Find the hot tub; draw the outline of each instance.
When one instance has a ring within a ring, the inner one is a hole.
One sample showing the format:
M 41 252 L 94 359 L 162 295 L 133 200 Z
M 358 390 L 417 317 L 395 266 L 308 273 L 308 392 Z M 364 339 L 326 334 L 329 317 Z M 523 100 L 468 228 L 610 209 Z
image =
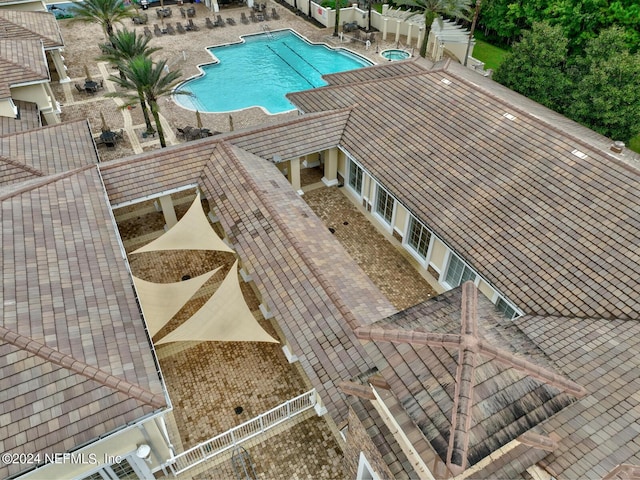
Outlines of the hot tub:
M 400 60 L 404 60 L 410 57 L 412 55 L 408 52 L 403 50 L 397 49 L 389 49 L 381 52 L 380 55 L 386 59 L 392 61 Z

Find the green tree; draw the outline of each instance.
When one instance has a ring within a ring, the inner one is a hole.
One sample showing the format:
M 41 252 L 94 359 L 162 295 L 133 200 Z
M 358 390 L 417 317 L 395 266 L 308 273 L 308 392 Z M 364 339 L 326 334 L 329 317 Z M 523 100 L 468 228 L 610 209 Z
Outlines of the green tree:
M 121 78 L 124 78 L 124 74 L 120 68 L 120 64 L 125 64 L 129 61 L 137 56 L 149 56 L 162 48 L 158 47 L 149 47 L 150 38 L 142 35 L 137 35 L 136 31 L 130 31 L 126 29 L 117 31 L 111 36 L 110 43 L 101 44 L 102 55 L 97 60 L 106 61 L 117 65 L 121 71 Z M 150 120 L 148 108 L 143 91 L 139 88 L 137 93 L 145 121 L 148 134 L 154 131 Z
M 441 15 L 466 19 L 468 14 L 471 9 L 471 4 L 473 0 L 397 0 L 396 5 L 405 5 L 416 9 L 424 13 L 425 27 L 424 37 L 420 49 L 420 55 L 425 58 L 427 47 L 429 34 L 433 23 L 436 19 L 441 22 Z
M 80 21 L 88 23 L 97 23 L 102 27 L 107 39 L 111 38 L 114 32 L 114 25 L 132 17 L 136 14 L 133 8 L 124 4 L 122 0 L 84 0 L 81 2 L 75 2 L 68 10 L 73 16 L 72 21 Z
M 138 92 L 142 91 L 145 99 L 151 110 L 162 148 L 166 147 L 166 143 L 163 130 L 159 116 L 159 108 L 158 101 L 161 97 L 177 94 L 191 95 L 190 91 L 172 90 L 180 79 L 181 71 L 168 71 L 165 60 L 155 63 L 147 56 L 139 55 L 120 65 L 125 78 L 121 78 L 111 75 L 110 80 L 121 86 L 126 91 L 109 93 L 105 96 L 124 98 L 128 105 L 135 103 L 138 99 Z
M 640 53 L 632 54 L 626 46 L 626 31 L 616 26 L 601 32 L 599 36 L 589 42 L 583 56 L 576 61 L 575 80 L 575 87 L 572 91 L 571 101 L 565 113 L 571 118 L 614 140 L 628 141 L 640 132 L 640 90 L 637 85 L 640 74 Z
M 565 71 L 568 48 L 568 40 L 564 35 L 560 26 L 551 26 L 547 23 L 541 22 L 534 24 L 531 31 L 525 31 L 521 41 L 515 44 L 493 76 L 494 80 L 552 109 L 562 111 L 570 85 L 569 79 Z

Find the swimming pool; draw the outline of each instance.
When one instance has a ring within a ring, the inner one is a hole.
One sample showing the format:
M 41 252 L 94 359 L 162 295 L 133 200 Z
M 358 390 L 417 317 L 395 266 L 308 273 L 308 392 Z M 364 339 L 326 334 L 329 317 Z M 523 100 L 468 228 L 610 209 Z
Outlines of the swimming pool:
M 281 30 L 267 33 L 245 36 L 241 43 L 212 47 L 208 49 L 219 62 L 200 66 L 204 74 L 180 84 L 177 88 L 191 92 L 195 96 L 178 95 L 174 97 L 177 103 L 185 108 L 207 112 L 227 112 L 258 106 L 272 114 L 293 110 L 294 106 L 284 97 L 287 93 L 310 89 L 326 85 L 321 75 L 360 68 L 374 64 L 366 59 L 343 49 L 332 49 L 324 45 L 311 44 L 291 30 Z

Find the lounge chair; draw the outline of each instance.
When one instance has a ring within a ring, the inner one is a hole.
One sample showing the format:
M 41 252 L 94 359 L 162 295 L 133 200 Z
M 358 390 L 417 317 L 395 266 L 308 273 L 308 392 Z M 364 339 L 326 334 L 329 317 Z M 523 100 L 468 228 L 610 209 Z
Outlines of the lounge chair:
M 186 31 L 184 27 L 182 26 L 181 22 L 176 22 L 176 29 L 178 33 L 182 34 L 186 33 Z
M 157 36 L 161 36 L 162 34 L 162 32 L 158 24 L 154 24 L 154 34 Z
M 193 7 L 189 7 L 187 10 L 187 16 L 190 18 L 195 16 L 196 14 L 195 8 Z
M 272 11 L 271 15 L 272 19 L 277 20 L 280 18 L 280 17 L 275 8 L 276 7 L 272 7 Z
M 199 29 L 199 28 L 194 22 L 192 18 L 188 19 L 187 30 L 192 31 L 198 31 Z
M 217 15 L 217 20 L 216 22 L 217 26 L 222 27 L 226 26 L 225 25 L 225 21 L 222 19 L 221 15 Z
M 246 17 L 246 13 L 245 12 L 241 12 L 241 23 L 245 24 L 249 24 L 250 22 L 250 20 Z
M 205 20 L 205 24 L 207 28 L 212 29 L 216 27 L 216 26 L 211 20 L 209 17 L 206 17 Z
M 231 26 L 232 26 L 236 25 L 236 21 L 232 18 L 230 17 L 226 19 L 227 24 Z
M 249 17 L 250 19 L 253 23 L 257 23 L 259 21 L 257 17 L 256 16 L 255 11 L 252 10 L 250 13 Z
M 86 93 L 85 89 L 80 85 L 77 83 L 76 82 L 75 87 L 80 93 Z
M 147 25 L 145 25 L 144 30 L 144 35 L 149 38 L 153 36 L 153 35 L 151 31 Z
M 166 30 L 169 35 L 175 35 L 176 32 L 171 23 L 168 23 L 166 26 Z
M 185 130 L 181 128 L 177 128 L 177 136 L 179 137 L 186 138 L 186 135 Z
M 186 18 L 186 12 L 184 8 L 182 7 L 180 7 L 180 10 L 179 8 L 182 18 Z

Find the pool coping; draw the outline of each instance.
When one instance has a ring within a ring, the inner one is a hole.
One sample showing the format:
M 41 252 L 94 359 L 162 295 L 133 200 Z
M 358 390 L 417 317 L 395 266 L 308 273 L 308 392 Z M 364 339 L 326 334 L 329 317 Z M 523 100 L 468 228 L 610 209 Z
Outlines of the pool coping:
M 265 115 L 272 116 L 286 114 L 296 110 L 295 107 L 290 110 L 275 113 L 271 113 L 262 106 L 258 105 L 254 105 L 235 110 L 217 111 L 213 112 L 186 107 L 179 102 L 173 92 L 180 89 L 181 86 L 192 80 L 202 77 L 207 74 L 201 67 L 220 63 L 220 61 L 210 49 L 241 44 L 246 43 L 245 38 L 254 36 L 272 34 L 278 32 L 288 31 L 296 35 L 309 44 L 323 46 L 334 51 L 343 51 L 371 64 L 364 67 L 373 66 L 377 65 L 376 62 L 350 49 L 341 46 L 337 47 L 332 46 L 324 42 L 313 42 L 303 35 L 291 28 L 281 28 L 272 30 L 240 35 L 238 40 L 208 46 L 204 48 L 214 61 L 203 63 L 195 65 L 199 72 L 182 81 L 172 89 L 171 98 L 174 103 L 179 107 L 189 111 L 214 114 L 230 114 L 256 108 L 260 109 Z

